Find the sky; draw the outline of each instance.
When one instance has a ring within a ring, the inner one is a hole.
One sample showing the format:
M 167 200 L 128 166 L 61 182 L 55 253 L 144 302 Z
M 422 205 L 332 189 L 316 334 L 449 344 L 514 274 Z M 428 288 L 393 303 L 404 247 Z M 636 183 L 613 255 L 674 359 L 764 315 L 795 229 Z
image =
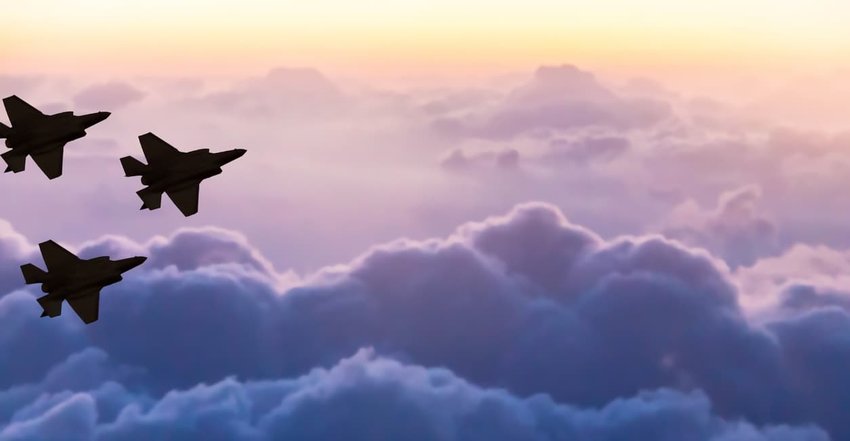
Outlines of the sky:
M 845 25 L 850 16 L 850 6 L 839 0 L 748 1 L 680 2 L 668 0 L 533 1 L 464 1 L 369 0 L 356 2 L 321 0 L 313 2 L 269 1 L 185 1 L 113 2 L 97 0 L 74 2 L 38 0 L 10 5 L 6 9 L 7 23 L 2 31 L 4 57 L 20 69 L 97 70 L 132 72 L 194 71 L 244 74 L 268 67 L 269 63 L 303 64 L 369 74 L 405 74 L 475 72 L 496 68 L 516 68 L 565 59 L 598 68 L 648 68 L 674 70 L 786 67 L 802 63 L 827 68 L 849 66 L 850 33 Z
M 111 116 L 65 147 L 63 176 L 49 181 L 29 159 L 25 171 L 0 176 L 0 440 L 376 440 L 746 440 L 817 441 L 850 439 L 850 423 L 838 409 L 850 408 L 850 200 L 847 196 L 850 172 L 850 5 L 836 0 L 716 2 L 630 1 L 363 1 L 73 2 L 39 0 L 1 4 L 5 22 L 0 31 L 0 96 L 16 95 L 47 113 L 109 111 Z M 50 238 L 85 258 L 147 256 L 147 261 L 101 292 L 99 321 L 85 326 L 66 304 L 60 317 L 40 318 L 40 286 L 23 284 L 20 264 L 44 265 L 37 244 Z M 118 158 L 143 157 L 137 137 L 149 131 L 182 150 L 245 148 L 246 154 L 200 185 L 199 213 L 185 218 L 166 197 L 158 210 L 139 210 L 139 178 L 125 177 Z

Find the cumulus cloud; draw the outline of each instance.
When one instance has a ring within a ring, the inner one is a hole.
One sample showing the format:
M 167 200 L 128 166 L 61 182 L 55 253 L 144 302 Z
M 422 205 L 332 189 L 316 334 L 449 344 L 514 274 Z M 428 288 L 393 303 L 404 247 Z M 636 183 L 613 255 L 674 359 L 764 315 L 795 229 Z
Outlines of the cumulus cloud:
M 25 262 L 21 262 L 31 257 L 35 251 L 35 247 L 7 221 L 0 219 L 0 298 L 22 283 L 23 279 L 20 272 L 19 266 Z
M 490 139 L 510 139 L 520 135 L 557 133 L 566 130 L 585 127 L 605 127 L 623 130 L 650 127 L 672 116 L 672 110 L 666 102 L 649 98 L 622 98 L 600 84 L 593 74 L 570 65 L 540 67 L 529 82 L 513 91 L 491 111 L 483 115 L 474 115 L 468 118 L 447 117 L 435 120 L 433 126 L 437 130 L 448 134 Z
M 811 245 L 800 248 L 809 254 L 770 265 L 779 224 L 790 242 L 834 224 L 819 240 L 834 245 L 841 235 L 846 162 L 842 136 L 822 137 L 813 132 L 775 133 L 764 140 L 763 128 L 718 123 L 727 109 L 709 102 L 684 103 L 690 118 L 670 122 L 669 94 L 609 88 L 593 75 L 571 68 L 550 68 L 511 93 L 418 93 L 413 89 L 389 95 L 361 124 L 338 124 L 332 137 L 293 134 L 294 125 L 277 124 L 279 115 L 333 116 L 355 100 L 317 72 L 280 70 L 223 88 L 211 83 L 157 89 L 142 83 L 153 94 L 127 112 L 209 138 L 196 142 L 252 144 L 266 175 L 241 176 L 241 186 L 211 196 L 206 219 L 244 231 L 247 236 L 218 228 L 195 228 L 141 242 L 110 235 L 76 247 L 85 255 L 149 255 L 149 260 L 121 283 L 104 290 L 101 322 L 84 328 L 69 309 L 60 319 L 38 319 L 37 287 L 23 287 L 18 264 L 39 259 L 32 248 L 42 232 L 75 225 L 63 235 L 74 240 L 102 233 L 104 213 L 135 239 L 173 228 L 175 218 L 138 217 L 132 186 L 122 190 L 118 180 L 92 186 L 92 173 L 68 174 L 64 192 L 100 201 L 89 214 L 77 209 L 77 197 L 56 199 L 52 187 L 38 187 L 40 175 L 16 176 L 6 191 L 26 201 L 52 200 L 59 206 L 32 204 L 24 214 L 9 212 L 34 242 L 6 228 L 0 236 L 0 354 L 22 354 L 0 359 L 0 424 L 8 437 L 50 437 L 43 427 L 73 420 L 80 436 L 155 437 L 178 417 L 193 421 L 184 436 L 264 436 L 274 425 L 259 425 L 283 399 L 296 403 L 285 411 L 300 417 L 352 405 L 352 393 L 365 400 L 396 403 L 432 434 L 434 415 L 367 388 L 309 404 L 284 394 L 244 398 L 215 391 L 300 382 L 313 370 L 338 373 L 343 358 L 371 345 L 380 356 L 363 356 L 357 364 L 397 363 L 406 375 L 439 368 L 485 395 L 500 389 L 508 401 L 524 403 L 535 394 L 547 394 L 555 407 L 596 414 L 626 401 L 649 416 L 664 401 L 683 411 L 659 426 L 686 425 L 695 418 L 717 430 L 686 426 L 701 438 L 733 438 L 733 426 L 757 438 L 824 436 L 806 425 L 818 425 L 838 440 L 850 436 L 847 424 L 832 412 L 848 404 L 840 368 L 846 365 L 845 253 Z M 254 247 L 259 246 L 277 262 L 324 263 L 403 232 L 419 237 L 445 233 L 456 222 L 532 198 L 550 199 L 593 228 L 592 232 L 567 221 L 551 205 L 522 206 L 508 215 L 465 226 L 447 238 L 427 241 L 399 241 L 372 249 L 353 262 L 298 279 L 275 269 Z M 654 236 L 603 238 L 644 228 L 686 197 L 703 202 L 736 187 L 713 206 L 689 201 L 674 210 L 681 243 Z M 442 166 L 501 171 L 521 166 L 522 173 L 466 173 L 487 182 L 459 188 L 465 174 L 437 173 L 434 154 L 451 149 Z M 416 124 L 434 117 L 465 139 L 435 138 Z M 273 194 L 244 192 L 268 176 L 281 179 Z M 755 321 L 749 306 L 760 295 L 775 313 Z M 228 412 L 235 407 L 233 427 L 212 424 L 210 416 Z M 190 126 L 169 116 L 175 104 L 199 123 Z M 363 412 L 360 419 L 402 420 L 405 415 Z M 280 433 L 292 435 L 302 420 L 282 418 Z M 610 419 L 600 419 L 596 439 L 616 432 Z M 291 207 L 249 217 L 241 207 Z M 663 437 L 643 420 L 628 432 Z M 93 373 L 74 385 L 61 379 L 79 370 Z M 731 276 L 719 260 L 685 245 L 705 248 L 735 268 Z M 389 109 L 401 124 L 376 129 Z M 483 413 L 478 427 L 509 418 Z M 424 199 L 443 211 L 412 211 Z M 764 192 L 740 187 L 743 182 L 757 182 Z M 665 199 L 639 200 L 650 189 Z M 119 429 L 118 414 L 125 414 L 129 429 Z M 115 164 L 97 171 L 121 175 Z M 458 425 L 459 440 L 474 429 Z M 341 190 L 364 197 L 339 199 Z M 109 132 L 109 140 L 136 136 Z
M 718 198 L 716 207 L 709 210 L 701 208 L 694 200 L 690 199 L 674 208 L 670 214 L 663 229 L 665 236 L 678 239 L 692 245 L 704 247 L 721 256 L 732 266 L 748 265 L 753 263 L 760 257 L 778 252 L 777 227 L 773 220 L 761 213 L 758 204 L 762 196 L 761 189 L 754 185 L 748 185 L 721 194 Z
M 549 67 L 498 83 L 483 80 L 467 85 L 435 79 L 428 88 L 417 80 L 368 84 L 369 88 L 349 79 L 332 79 L 315 69 L 275 69 L 242 79 L 133 78 L 124 80 L 147 95 L 112 115 L 109 123 L 70 145 L 64 188 L 77 196 L 57 199 L 52 189 L 38 185 L 37 174 L 24 173 L 9 179 L 7 191 L 26 204 L 27 210 L 9 210 L 2 215 L 38 235 L 49 235 L 61 226 L 50 214 L 61 209 L 67 238 L 77 242 L 102 233 L 105 226 L 120 225 L 123 233 L 139 239 L 177 226 L 164 209 L 139 221 L 131 180 L 123 179 L 119 164 L 102 161 L 108 155 L 138 153 L 136 121 L 147 121 L 150 129 L 179 146 L 245 147 L 251 149 L 250 165 L 226 172 L 238 174 L 238 184 L 206 187 L 208 221 L 240 229 L 251 237 L 264 237 L 259 245 L 270 258 L 307 271 L 348 258 L 370 244 L 406 234 L 422 237 L 445 233 L 454 224 L 529 200 L 546 200 L 568 210 L 571 216 L 605 234 L 640 233 L 681 201 L 691 197 L 702 205 L 716 194 L 752 182 L 764 189 L 761 204 L 781 228 L 782 246 L 799 242 L 850 245 L 850 227 L 839 220 L 850 207 L 842 194 L 850 168 L 844 135 L 799 130 L 791 119 L 784 130 L 748 123 L 725 101 L 717 102 L 664 91 L 645 79 L 620 88 L 612 72 L 592 72 L 567 65 Z M 90 88 L 93 80 L 45 78 L 27 99 L 35 105 L 50 103 L 57 112 L 74 108 L 68 92 Z M 634 100 L 647 100 L 669 106 L 665 117 L 648 124 L 624 125 L 607 116 L 623 114 Z M 514 112 L 530 115 L 527 124 L 505 126 L 512 136 L 478 137 L 476 130 L 498 129 L 497 116 Z M 576 126 L 535 117 L 533 112 L 546 107 L 574 106 Z M 460 137 L 444 136 L 428 127 L 433 118 L 457 127 Z M 263 216 L 243 216 L 234 207 L 276 207 Z M 343 191 L 359 195 L 341 202 L 337 196 Z M 349 228 L 340 228 L 333 219 L 347 218 Z M 523 173 L 501 173 L 518 164 Z M 299 124 L 282 123 L 288 117 L 299 118 Z M 447 169 L 464 169 L 466 173 L 443 173 Z M 264 185 L 271 175 L 279 185 Z M 199 226 L 200 218 L 183 221 Z M 734 124 L 708 122 L 734 119 Z M 363 210 L 383 216 L 362 216 Z
M 245 383 L 232 379 L 172 392 L 155 401 L 113 385 L 71 389 L 78 391 L 44 392 L 37 407 L 19 414 L 0 433 L 0 440 L 39 439 L 119 440 L 174 439 L 308 439 L 312 440 L 431 439 L 457 440 L 476 439 L 509 440 L 569 437 L 576 440 L 627 439 L 638 435 L 645 439 L 669 439 L 686 434 L 700 440 L 827 441 L 828 435 L 817 427 L 759 426 L 719 418 L 712 413 L 711 403 L 703 394 L 661 390 L 618 400 L 598 409 L 585 409 L 557 403 L 544 394 L 521 399 L 502 390 L 483 388 L 470 384 L 447 370 L 409 365 L 375 355 L 373 351 L 363 350 L 328 369 L 317 369 L 294 379 Z M 98 410 L 111 407 L 118 403 L 125 405 L 117 415 L 104 418 Z
M 742 300 L 754 311 L 769 312 L 779 306 L 792 310 L 805 311 L 831 305 L 836 306 L 846 306 L 850 297 L 850 253 L 846 250 L 838 250 L 823 246 L 814 246 L 797 244 L 777 256 L 761 258 L 751 266 L 737 268 L 734 277 L 746 295 Z
M 350 103 L 349 99 L 335 84 L 316 69 L 308 68 L 277 67 L 271 70 L 264 76 L 247 79 L 226 88 L 206 94 L 200 97 L 187 100 L 187 104 L 249 117 L 263 116 L 312 117 L 320 116 L 325 117 L 337 115 L 346 109 Z
M 218 265 L 240 265 L 257 272 L 270 276 L 276 273 L 271 263 L 250 245 L 244 235 L 230 230 L 210 226 L 198 228 L 183 228 L 168 237 L 159 236 L 152 239 L 144 245 L 140 245 L 119 236 L 109 236 L 84 244 L 79 254 L 88 258 L 100 255 L 143 253 L 147 256 L 146 268 L 162 268 L 173 266 L 180 271 L 188 271 Z
M 82 90 L 73 97 L 73 104 L 83 110 L 103 110 L 107 111 L 118 110 L 144 98 L 147 94 L 130 84 L 118 81 L 109 82 L 92 85 Z
M 397 427 L 408 435 L 441 433 L 436 422 L 461 416 L 432 396 L 451 397 L 444 403 L 482 403 L 486 397 L 464 401 L 448 392 L 461 377 L 477 395 L 500 394 L 512 407 L 488 405 L 467 426 L 457 426 L 459 440 L 486 429 L 526 406 L 548 408 L 545 428 L 534 423 L 528 430 L 544 434 L 557 413 L 569 421 L 570 408 L 599 415 L 590 429 L 576 422 L 575 430 L 592 440 L 609 433 L 646 433 L 649 438 L 681 423 L 701 439 L 748 439 L 826 439 L 816 425 L 837 440 L 850 435 L 847 419 L 833 411 L 850 403 L 844 371 L 824 365 L 847 366 L 850 314 L 838 309 L 817 309 L 759 324 L 751 323 L 739 305 L 740 293 L 724 265 L 706 253 L 654 236 L 607 239 L 571 223 L 553 206 L 527 203 L 502 216 L 462 226 L 448 238 L 423 241 L 400 240 L 373 249 L 351 262 L 307 277 L 296 287 L 282 288 L 254 270 L 257 258 L 216 241 L 220 232 L 207 231 L 181 237 L 179 233 L 157 246 L 107 239 L 82 248 L 108 246 L 115 250 L 143 247 L 163 262 L 128 274 L 124 281 L 103 291 L 100 322 L 85 327 L 70 312 L 57 319 L 38 318 L 39 309 L 31 294 L 20 290 L 0 299 L 0 318 L 6 327 L 0 341 L 0 352 L 23 355 L 0 359 L 0 386 L 10 401 L 5 409 L 32 409 L 2 423 L 7 434 L 38 433 L 38 417 L 58 422 L 73 419 L 80 433 L 114 434 L 122 439 L 156 436 L 182 426 L 186 437 L 220 434 L 311 433 L 318 439 L 331 439 L 327 427 L 307 424 L 317 412 L 330 415 L 338 408 L 359 409 L 358 421 L 406 421 Z M 94 364 L 111 380 L 95 390 L 111 405 L 102 407 L 98 397 L 71 385 L 62 399 L 34 398 L 28 387 L 43 377 L 62 378 L 71 370 L 57 365 Z M 357 364 L 389 366 L 373 379 L 338 389 L 319 386 L 300 389 L 303 378 L 325 378 L 336 387 L 346 382 L 335 374 Z M 440 367 L 434 393 L 421 384 L 410 389 L 396 382 L 426 377 Z M 238 392 L 247 385 L 280 383 L 290 394 Z M 403 363 L 362 356 L 339 362 L 365 346 Z M 250 249 L 237 235 L 224 240 Z M 135 406 L 135 393 L 151 399 Z M 635 421 L 621 427 L 615 416 Z M 660 425 L 644 426 L 643 415 Z M 192 422 L 175 426 L 175 418 Z M 340 428 L 355 423 L 342 419 Z M 196 252 L 208 258 L 188 258 Z

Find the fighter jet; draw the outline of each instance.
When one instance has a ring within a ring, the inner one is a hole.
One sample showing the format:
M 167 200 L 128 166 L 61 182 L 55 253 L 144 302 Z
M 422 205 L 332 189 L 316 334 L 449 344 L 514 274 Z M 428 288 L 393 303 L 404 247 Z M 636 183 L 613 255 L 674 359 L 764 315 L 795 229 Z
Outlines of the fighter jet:
M 183 153 L 150 132 L 139 136 L 139 140 L 148 165 L 130 156 L 120 158 L 121 163 L 127 177 L 142 176 L 141 183 L 148 186 L 137 192 L 143 203 L 140 209 L 160 209 L 162 193 L 166 193 L 178 209 L 187 217 L 198 212 L 199 185 L 202 180 L 222 173 L 222 166 L 244 155 L 247 150 L 235 149 L 219 152 L 212 152 L 208 149 L 199 149 Z
M 100 290 L 104 287 L 121 281 L 123 273 L 142 264 L 148 258 L 140 256 L 112 261 L 108 256 L 97 257 L 92 259 L 81 259 L 51 240 L 38 244 L 49 273 L 30 263 L 22 265 L 21 268 L 26 284 L 42 283 L 41 290 L 48 294 L 37 299 L 43 310 L 41 317 L 56 317 L 61 315 L 62 301 L 66 300 L 84 323 L 89 324 L 98 319 Z
M 50 115 L 46 115 L 14 95 L 2 99 L 12 128 L 0 123 L 0 138 L 6 138 L 5 145 L 13 150 L 1 154 L 7 165 L 5 172 L 24 172 L 27 155 L 31 156 L 33 160 L 50 180 L 62 175 L 64 144 L 86 136 L 86 129 L 106 119 L 111 114 L 107 112 L 98 112 L 89 114 L 75 115 L 70 111 Z

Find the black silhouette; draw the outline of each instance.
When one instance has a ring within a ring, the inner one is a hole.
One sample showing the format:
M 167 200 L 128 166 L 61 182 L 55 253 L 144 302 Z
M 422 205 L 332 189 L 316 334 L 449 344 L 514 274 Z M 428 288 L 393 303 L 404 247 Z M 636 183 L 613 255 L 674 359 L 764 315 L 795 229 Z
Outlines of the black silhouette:
M 105 256 L 88 259 L 81 259 L 51 240 L 38 244 L 49 273 L 30 263 L 22 265 L 21 268 L 26 284 L 42 283 L 42 291 L 48 294 L 37 299 L 44 311 L 41 316 L 55 317 L 61 315 L 62 300 L 66 300 L 86 325 L 98 320 L 100 289 L 123 280 L 121 274 L 142 264 L 147 258 L 142 256 L 138 256 L 114 261 Z
M 142 176 L 141 183 L 148 186 L 137 192 L 143 203 L 140 209 L 160 209 L 162 193 L 166 193 L 181 212 L 188 217 L 198 212 L 199 186 L 202 180 L 220 174 L 222 166 L 244 155 L 245 149 L 235 149 L 214 153 L 207 149 L 200 149 L 182 153 L 152 133 L 147 133 L 139 136 L 139 140 L 148 164 L 145 164 L 130 156 L 120 158 L 126 176 Z
M 111 114 L 107 112 L 99 112 L 75 116 L 71 110 L 51 115 L 46 115 L 16 96 L 14 95 L 2 99 L 12 128 L 0 123 L 0 138 L 6 138 L 5 145 L 13 150 L 0 154 L 7 164 L 6 172 L 20 172 L 25 170 L 26 155 L 29 155 L 50 180 L 62 175 L 63 153 L 65 144 L 86 135 L 86 129 L 106 119 Z

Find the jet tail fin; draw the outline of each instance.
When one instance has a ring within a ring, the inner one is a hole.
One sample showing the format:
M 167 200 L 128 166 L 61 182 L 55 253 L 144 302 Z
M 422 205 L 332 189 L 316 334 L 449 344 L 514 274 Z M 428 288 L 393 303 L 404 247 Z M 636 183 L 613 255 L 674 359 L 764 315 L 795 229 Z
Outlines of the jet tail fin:
M 125 172 L 125 176 L 127 177 L 143 175 L 147 169 L 147 165 L 143 163 L 135 158 L 131 156 L 127 156 L 120 159 L 122 166 Z
M 7 138 L 11 132 L 11 128 L 0 122 L 0 138 Z
M 162 192 L 150 191 L 146 188 L 137 192 L 137 195 L 142 199 L 143 203 L 140 209 L 147 209 L 152 210 L 160 208 L 161 204 Z
M 62 304 L 62 300 L 54 298 L 49 295 L 45 295 L 37 299 L 38 303 L 42 306 L 43 310 L 41 317 L 56 317 L 61 315 Z
M 13 151 L 8 151 L 0 156 L 7 163 L 7 167 L 4 172 L 19 172 L 24 171 L 25 167 L 26 156 L 12 150 Z
M 29 263 L 20 266 L 26 284 L 42 283 L 47 280 L 47 273 L 33 264 Z

